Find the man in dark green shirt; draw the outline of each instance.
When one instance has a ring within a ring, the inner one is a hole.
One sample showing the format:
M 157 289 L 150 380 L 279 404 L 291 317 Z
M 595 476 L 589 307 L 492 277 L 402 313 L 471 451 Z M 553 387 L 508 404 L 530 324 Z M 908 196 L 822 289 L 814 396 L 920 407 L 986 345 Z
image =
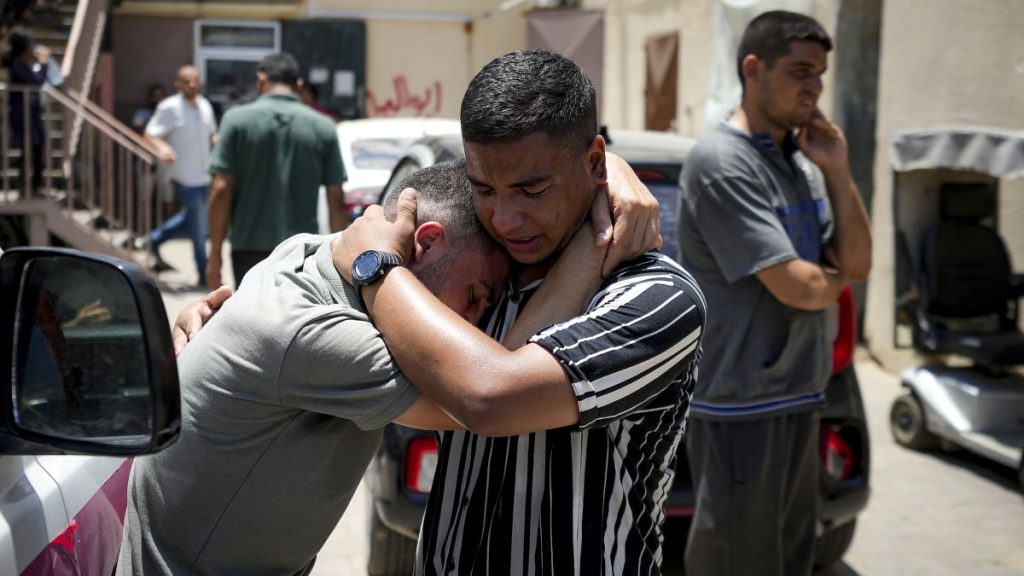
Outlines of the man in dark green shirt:
M 326 187 L 330 228 L 333 233 L 346 225 L 342 184 L 346 178 L 334 124 L 324 116 L 303 104 L 298 96 L 299 66 L 291 54 L 279 53 L 265 57 L 257 67 L 260 97 L 253 102 L 230 109 L 224 117 L 210 165 L 213 177 L 208 204 L 211 251 L 206 271 L 207 284 L 213 289 L 221 285 L 223 243 L 230 230 L 232 265 L 236 286 L 251 267 L 266 257 L 281 241 L 298 233 L 317 233 L 317 194 L 321 185 Z

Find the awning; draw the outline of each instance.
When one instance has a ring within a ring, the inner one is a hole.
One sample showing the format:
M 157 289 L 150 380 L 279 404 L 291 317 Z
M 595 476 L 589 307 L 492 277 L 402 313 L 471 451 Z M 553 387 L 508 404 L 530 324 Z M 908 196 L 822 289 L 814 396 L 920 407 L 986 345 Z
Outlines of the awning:
M 947 169 L 978 172 L 1000 178 L 1012 178 L 1024 176 L 1024 132 L 1008 131 L 985 127 L 939 127 L 931 129 L 898 133 L 893 139 L 890 151 L 890 160 L 894 171 L 902 171 L 943 168 Z

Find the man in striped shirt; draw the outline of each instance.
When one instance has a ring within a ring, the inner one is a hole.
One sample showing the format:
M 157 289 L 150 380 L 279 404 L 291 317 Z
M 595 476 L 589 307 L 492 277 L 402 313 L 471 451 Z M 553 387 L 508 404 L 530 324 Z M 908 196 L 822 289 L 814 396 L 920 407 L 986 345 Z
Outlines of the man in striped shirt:
M 490 339 L 446 309 L 404 268 L 396 267 L 360 292 L 402 372 L 426 395 L 434 399 L 468 430 L 441 433 L 438 467 L 424 519 L 417 554 L 417 574 L 658 574 L 661 561 L 662 504 L 672 483 L 673 470 L 694 383 L 705 310 L 703 296 L 691 276 L 671 260 L 653 251 L 622 263 L 604 261 L 604 280 L 578 316 L 535 335 L 525 344 L 505 335 L 545 279 L 568 261 L 584 283 L 603 271 L 587 257 L 557 259 L 586 220 L 606 181 L 605 142 L 597 132 L 595 93 L 586 75 L 570 60 L 549 52 L 531 51 L 508 54 L 489 63 L 472 81 L 461 105 L 463 135 L 476 212 L 485 227 L 510 253 L 518 265 L 516 276 L 484 324 Z M 390 224 L 374 210 L 346 230 L 346 243 L 334 251 L 335 266 L 347 276 L 360 250 L 379 249 L 408 255 L 414 204 L 405 192 L 398 220 Z M 646 231 L 656 235 L 656 223 Z

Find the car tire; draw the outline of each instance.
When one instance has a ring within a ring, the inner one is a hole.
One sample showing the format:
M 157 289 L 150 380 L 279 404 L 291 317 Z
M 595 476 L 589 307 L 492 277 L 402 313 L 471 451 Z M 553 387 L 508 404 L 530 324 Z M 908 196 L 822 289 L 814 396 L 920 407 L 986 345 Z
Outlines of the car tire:
M 407 576 L 413 572 L 416 546 L 416 541 L 392 530 L 382 521 L 376 510 L 373 506 L 370 512 L 370 534 L 368 554 L 367 572 L 368 576 Z
M 819 568 L 825 568 L 839 562 L 851 545 L 856 527 L 856 518 L 848 522 L 830 529 L 819 536 L 816 541 L 814 567 Z
M 915 395 L 908 393 L 899 397 L 894 401 L 890 413 L 890 425 L 893 438 L 897 443 L 905 447 L 916 450 L 929 450 L 938 447 L 939 439 L 927 429 L 923 408 Z

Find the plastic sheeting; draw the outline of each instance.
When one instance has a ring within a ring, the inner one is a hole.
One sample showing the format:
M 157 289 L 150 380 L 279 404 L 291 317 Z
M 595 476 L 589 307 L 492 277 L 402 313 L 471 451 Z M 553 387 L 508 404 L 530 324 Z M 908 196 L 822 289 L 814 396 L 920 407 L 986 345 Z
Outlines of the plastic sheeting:
M 903 171 L 940 168 L 983 173 L 999 178 L 1012 178 L 1024 176 L 1024 133 L 984 127 L 938 127 L 926 130 L 901 132 L 893 138 L 890 149 L 890 161 L 894 171 Z

